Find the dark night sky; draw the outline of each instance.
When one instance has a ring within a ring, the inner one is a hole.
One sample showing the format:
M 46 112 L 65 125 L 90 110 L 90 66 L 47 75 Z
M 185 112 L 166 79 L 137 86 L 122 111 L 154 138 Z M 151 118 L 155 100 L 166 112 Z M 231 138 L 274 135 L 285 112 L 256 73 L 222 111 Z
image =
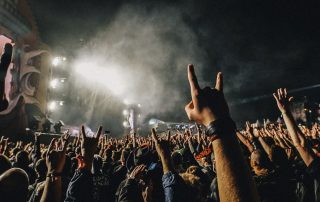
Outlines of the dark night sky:
M 56 51 L 64 51 L 68 54 L 72 53 L 72 47 L 76 47 L 80 38 L 88 40 L 98 31 L 101 25 L 106 26 L 113 21 L 114 17 L 123 5 L 132 4 L 147 10 L 151 10 L 164 5 L 178 8 L 182 14 L 184 22 L 196 33 L 198 46 L 205 52 L 205 68 L 201 69 L 203 77 L 199 79 L 207 83 L 213 83 L 216 71 L 223 71 L 225 76 L 226 96 L 232 103 L 245 98 L 272 93 L 274 89 L 284 86 L 290 89 L 312 85 L 320 83 L 319 75 L 320 71 L 320 11 L 319 1 L 291 1 L 275 0 L 265 1 L 249 0 L 243 1 L 231 0 L 227 1 L 217 0 L 206 0 L 198 1 L 194 0 L 168 1 L 141 1 L 71 0 L 29 0 L 38 24 L 42 40 Z M 266 116 L 274 112 L 275 104 L 271 98 L 257 102 L 233 107 L 232 111 L 236 119 L 240 120 L 244 118 L 252 120 L 256 117 Z M 184 111 L 176 115 L 177 110 L 166 114 L 157 114 L 165 119 L 185 119 Z M 294 95 L 313 94 L 315 99 L 319 100 L 319 89 L 315 89 Z M 189 98 L 186 83 L 181 83 L 187 102 Z M 257 110 L 261 111 L 258 115 Z

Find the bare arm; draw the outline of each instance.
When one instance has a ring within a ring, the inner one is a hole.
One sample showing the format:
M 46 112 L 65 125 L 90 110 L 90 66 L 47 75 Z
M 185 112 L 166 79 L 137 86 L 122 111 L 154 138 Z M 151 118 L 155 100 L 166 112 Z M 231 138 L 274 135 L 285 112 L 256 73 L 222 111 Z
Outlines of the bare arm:
M 293 117 L 289 109 L 289 101 L 293 98 L 287 98 L 287 94 L 286 89 L 281 89 L 281 88 L 276 91 L 278 92 L 273 94 L 277 102 L 278 107 L 282 114 L 289 134 L 292 140 L 295 147 L 298 151 L 305 164 L 308 166 L 313 162 L 314 158 L 315 158 L 311 148 L 307 143 L 305 138 L 303 134 L 295 122 Z
M 236 134 L 238 138 L 248 149 L 250 153 L 254 150 L 254 147 L 253 146 L 247 138 L 243 136 L 240 132 L 236 131 Z
M 43 193 L 40 201 L 43 202 L 59 202 L 61 201 L 62 191 L 62 187 L 61 174 L 65 163 L 66 157 L 65 152 L 66 154 L 67 142 L 67 141 L 69 137 L 69 134 L 60 148 L 55 148 L 58 146 L 54 143 L 57 141 L 54 137 L 51 142 L 48 148 L 48 150 L 46 158 L 46 164 L 48 169 L 47 176 Z
M 168 133 L 168 135 L 167 140 L 159 140 L 159 138 L 158 138 L 155 130 L 153 127 L 152 132 L 152 138 L 155 144 L 156 150 L 160 158 L 162 164 L 163 170 L 163 174 L 165 174 L 171 171 L 172 173 L 174 170 L 173 165 L 172 165 L 170 152 L 169 148 L 170 140 L 170 133 Z
M 223 85 L 222 74 L 218 72 L 215 89 L 208 87 L 201 89 L 198 83 L 194 70 L 193 65 L 189 65 L 188 70 L 188 76 L 191 92 L 192 101 L 186 105 L 185 109 L 190 120 L 196 121 L 197 123 L 204 124 L 206 127 L 210 126 L 218 121 L 222 124 L 220 130 L 217 134 L 218 139 L 213 140 L 212 144 L 216 160 L 217 177 L 219 186 L 218 188 L 221 201 L 258 201 L 258 194 L 248 167 L 243 158 L 239 143 L 237 142 L 234 125 L 230 127 L 225 120 L 231 120 L 228 107 L 223 94 Z
M 270 144 L 269 146 L 264 140 L 263 137 L 259 137 L 258 139 L 262 147 L 267 154 L 269 156 L 270 156 L 271 150 Z
M 251 177 L 248 165 L 246 164 L 242 155 L 242 152 L 234 134 L 224 134 L 225 138 L 218 139 L 212 142 L 216 163 L 217 176 L 219 188 L 219 193 L 221 201 L 258 201 L 258 197 L 255 186 Z

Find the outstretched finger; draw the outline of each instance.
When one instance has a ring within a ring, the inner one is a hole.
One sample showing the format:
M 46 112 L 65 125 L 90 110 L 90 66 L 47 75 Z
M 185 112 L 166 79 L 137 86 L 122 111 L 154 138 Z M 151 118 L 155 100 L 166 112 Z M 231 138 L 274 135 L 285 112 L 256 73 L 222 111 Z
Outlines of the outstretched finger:
M 188 78 L 190 86 L 192 99 L 194 106 L 198 106 L 198 100 L 197 96 L 198 96 L 200 90 L 201 90 L 199 85 L 197 79 L 194 69 L 194 66 L 191 64 L 189 64 L 188 67 Z
M 96 139 L 100 139 L 99 138 L 102 132 L 102 126 L 99 126 L 98 130 L 96 134 Z
M 281 88 L 280 88 L 277 90 L 278 94 L 278 98 L 281 99 L 282 99 L 282 97 Z
M 284 89 L 282 88 L 280 88 L 280 91 L 282 98 L 285 98 Z
M 277 94 L 275 93 L 273 93 L 273 95 L 277 102 L 279 102 L 279 99 Z
M 81 135 L 82 139 L 85 139 L 86 138 L 86 134 L 84 125 L 82 125 L 81 128 Z
M 171 133 L 169 129 L 167 137 L 167 141 L 170 141 L 171 135 Z
M 223 77 L 222 72 L 218 72 L 216 80 L 215 89 L 219 91 L 223 92 Z
M 67 139 L 63 142 L 63 146 L 62 150 L 65 154 L 67 147 L 68 143 L 68 139 Z
M 250 127 L 250 122 L 248 121 L 246 121 L 246 128 L 249 129 L 250 129 L 251 125 Z
M 50 143 L 48 149 L 48 153 L 52 151 L 55 144 L 56 139 L 54 138 L 53 138 Z
M 158 144 L 159 142 L 155 129 L 156 128 L 152 128 L 152 138 L 155 143 Z
M 287 90 L 288 89 L 284 88 L 284 97 L 287 98 Z
M 289 97 L 288 101 L 290 102 L 295 98 L 291 96 L 292 97 Z

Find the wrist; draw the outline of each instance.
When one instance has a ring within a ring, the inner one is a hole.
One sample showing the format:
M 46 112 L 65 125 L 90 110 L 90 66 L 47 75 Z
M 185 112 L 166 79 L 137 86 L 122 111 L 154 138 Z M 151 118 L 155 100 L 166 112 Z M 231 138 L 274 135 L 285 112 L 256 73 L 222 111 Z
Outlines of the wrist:
M 54 182 L 60 180 L 61 180 L 62 174 L 62 172 L 57 172 L 54 170 L 50 170 L 52 171 L 48 171 L 46 177 L 46 178 L 52 182 Z
M 57 168 L 49 168 L 48 167 L 47 174 L 52 173 L 58 173 L 59 174 L 60 172 L 61 174 L 63 169 Z
M 61 176 L 62 176 L 62 172 L 59 172 L 55 170 L 48 170 L 47 174 L 47 178 L 49 176 L 58 176 L 56 177 Z
M 281 110 L 280 109 L 281 114 L 285 115 L 286 114 L 290 113 L 290 110 L 286 108 Z
M 226 117 L 228 118 L 220 119 L 216 120 L 211 122 L 207 127 L 205 132 L 206 136 L 211 137 L 212 141 L 213 141 L 224 136 L 228 136 L 232 134 L 235 134 L 236 126 L 232 119 L 230 117 Z M 229 133 L 230 134 L 225 134 L 225 133 Z

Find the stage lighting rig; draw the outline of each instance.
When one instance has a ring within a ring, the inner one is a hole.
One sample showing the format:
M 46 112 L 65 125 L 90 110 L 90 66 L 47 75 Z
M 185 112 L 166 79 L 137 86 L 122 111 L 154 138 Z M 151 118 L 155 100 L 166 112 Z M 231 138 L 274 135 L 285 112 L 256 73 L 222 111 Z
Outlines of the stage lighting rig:
M 52 60 L 52 65 L 55 67 L 59 66 L 62 62 L 66 61 L 68 59 L 66 57 L 58 56 L 56 58 L 55 56 Z

